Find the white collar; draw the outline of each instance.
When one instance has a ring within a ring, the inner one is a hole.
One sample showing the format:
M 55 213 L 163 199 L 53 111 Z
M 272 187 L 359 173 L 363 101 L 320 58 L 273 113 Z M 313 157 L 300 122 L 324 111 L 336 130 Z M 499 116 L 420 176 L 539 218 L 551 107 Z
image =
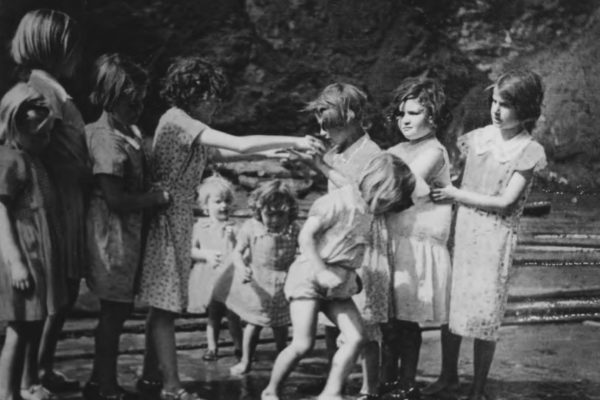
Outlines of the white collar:
M 492 125 L 488 125 L 475 135 L 473 141 L 475 153 L 480 155 L 490 151 L 497 161 L 504 163 L 514 159 L 519 156 L 524 149 L 532 141 L 530 134 L 523 130 L 512 138 L 508 140 L 503 139 L 500 129 Z
M 54 89 L 58 95 L 61 101 L 71 100 L 72 98 L 66 91 L 62 85 L 51 75 L 45 71 L 40 69 L 34 69 L 31 71 L 31 75 L 40 79 L 44 81 L 50 85 Z

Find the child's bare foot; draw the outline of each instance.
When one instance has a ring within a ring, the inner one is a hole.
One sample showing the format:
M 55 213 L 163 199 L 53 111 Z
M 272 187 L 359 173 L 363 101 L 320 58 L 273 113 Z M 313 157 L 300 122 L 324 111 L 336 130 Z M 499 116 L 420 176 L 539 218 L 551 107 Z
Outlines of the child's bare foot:
M 261 394 L 261 400 L 279 400 L 279 396 L 277 394 L 264 390 Z
M 459 384 L 458 380 L 454 381 L 450 381 L 441 378 L 436 381 L 429 385 L 428 385 L 421 390 L 421 394 L 428 396 L 434 395 L 442 393 L 453 393 L 457 392 L 459 388 Z
M 230 374 L 233 375 L 238 376 L 243 375 L 250 371 L 251 370 L 250 363 L 246 363 L 242 361 L 235 365 L 230 368 Z

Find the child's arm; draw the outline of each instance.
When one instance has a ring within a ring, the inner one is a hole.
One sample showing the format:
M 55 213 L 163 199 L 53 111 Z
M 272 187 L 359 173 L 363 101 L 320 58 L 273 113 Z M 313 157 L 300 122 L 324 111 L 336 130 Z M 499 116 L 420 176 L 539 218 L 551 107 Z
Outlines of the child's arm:
M 129 193 L 125 191 L 124 185 L 124 181 L 120 178 L 116 176 L 105 174 L 98 174 L 96 177 L 109 208 L 114 211 L 122 213 L 142 210 L 148 208 L 168 204 L 170 200 L 169 193 L 162 191 L 156 191 L 144 193 Z
M 0 253 L 6 266 L 10 269 L 11 283 L 14 288 L 20 290 L 27 290 L 30 285 L 29 272 L 23 261 L 21 251 L 18 245 L 11 220 L 8 213 L 8 210 L 4 202 L 0 200 Z
M 211 266 L 215 268 L 219 266 L 223 260 L 222 254 L 220 251 L 205 249 L 200 248 L 199 243 L 196 242 L 191 250 L 191 257 L 194 262 L 204 262 Z
M 409 165 L 410 168 L 415 175 L 425 180 L 426 180 L 434 173 L 438 171 L 444 160 L 442 151 L 439 149 L 428 149 L 423 152 L 411 163 Z
M 468 206 L 495 211 L 504 212 L 516 203 L 524 190 L 533 176 L 533 169 L 526 171 L 517 171 L 512 175 L 506 188 L 500 195 L 485 195 L 457 188 L 452 185 L 441 188 L 433 189 L 431 195 L 432 199 L 437 202 L 442 202 L 449 199 Z
M 244 276 L 243 281 L 244 283 L 249 282 L 252 278 L 252 271 L 250 267 L 245 263 L 244 258 L 244 252 L 247 246 L 242 243 L 238 243 L 238 244 L 232 253 L 232 262 L 235 268 L 241 271 L 244 271 Z
M 319 284 L 327 288 L 333 288 L 340 285 L 342 282 L 341 277 L 331 272 L 318 254 L 316 242 L 316 235 L 324 228 L 321 220 L 315 216 L 309 216 L 299 234 L 299 243 L 300 251 L 317 270 L 316 277 Z
M 324 161 L 322 155 L 318 154 L 317 155 L 297 152 L 295 151 L 290 151 L 291 154 L 295 156 L 294 159 L 299 160 L 316 172 L 322 174 L 337 187 L 340 188 L 353 183 L 352 179 L 347 176 L 342 172 L 332 167 Z

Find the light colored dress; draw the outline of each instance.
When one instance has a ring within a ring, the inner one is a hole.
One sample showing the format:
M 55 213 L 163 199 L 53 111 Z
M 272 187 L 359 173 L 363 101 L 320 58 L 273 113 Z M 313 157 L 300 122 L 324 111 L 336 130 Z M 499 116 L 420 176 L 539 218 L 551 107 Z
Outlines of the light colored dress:
M 83 273 L 86 269 L 88 261 L 86 235 L 86 218 L 87 198 L 91 189 L 92 177 L 88 153 L 85 141 L 85 125 L 81 114 L 75 105 L 71 97 L 60 84 L 49 74 L 41 70 L 34 69 L 31 73 L 28 83 L 46 98 L 57 120 L 51 135 L 51 140 L 42 157 L 43 162 L 57 193 L 57 216 L 59 237 L 56 241 L 57 245 L 56 251 L 58 267 L 63 270 L 62 275 L 71 280 L 78 280 L 83 277 Z
M 178 108 L 171 108 L 161 118 L 157 127 L 149 160 L 149 168 L 151 183 L 154 187 L 168 192 L 172 200 L 168 207 L 154 215 L 151 220 L 144 255 L 141 276 L 139 298 L 153 307 L 177 313 L 183 312 L 187 308 L 189 276 L 192 264 L 190 246 L 194 221 L 193 216 L 193 209 L 195 205 L 195 189 L 201 178 L 208 161 L 209 153 L 206 147 L 200 144 L 199 137 L 209 127 L 203 123 L 194 119 Z
M 247 263 L 252 271 L 251 282 L 243 283 L 244 271 L 239 269 L 235 271 L 231 292 L 226 302 L 227 307 L 240 316 L 242 320 L 255 325 L 266 327 L 275 327 L 286 326 L 290 324 L 289 305 L 285 298 L 283 289 L 290 266 L 295 259 L 298 242 L 299 227 L 296 223 L 292 223 L 282 232 L 271 232 L 259 221 L 253 218 L 244 223 L 237 236 L 237 249 L 244 251 L 244 255 L 248 257 Z
M 188 312 L 195 313 L 204 313 L 209 305 L 213 301 L 225 303 L 231 291 L 234 269 L 231 256 L 236 244 L 237 228 L 233 221 L 216 222 L 206 218 L 199 218 L 193 227 L 192 240 L 192 248 L 220 251 L 224 259 L 220 266 L 216 267 L 204 261 L 196 261 L 190 274 L 189 283 L 189 293 Z
M 450 330 L 458 335 L 492 341 L 498 339 L 498 332 L 504 313 L 519 221 L 532 184 L 530 182 L 514 206 L 505 213 L 497 213 L 460 205 L 457 212 L 453 253 L 453 271 L 449 322 Z M 500 195 L 506 188 L 513 174 L 520 171 L 531 171 L 545 167 L 546 161 L 543 147 L 524 131 L 508 141 L 504 141 L 499 130 L 491 125 L 469 133 L 460 138 L 462 147 L 467 153 L 461 189 L 492 196 Z
M 56 279 L 60 282 L 60 275 L 57 275 L 55 260 L 53 254 L 52 230 L 51 214 L 46 212 L 54 206 L 54 192 L 42 163 L 38 159 L 7 145 L 0 145 L 0 197 L 6 198 L 10 202 L 9 215 L 13 222 L 15 237 L 20 248 L 24 263 L 30 273 L 32 288 L 25 292 L 13 289 L 11 282 L 11 272 L 0 254 L 0 321 L 41 321 L 49 314 L 55 313 L 57 309 L 66 303 L 64 295 L 55 284 Z
M 451 227 L 452 209 L 450 204 L 436 204 L 427 195 L 413 199 L 415 205 L 399 213 L 391 213 L 386 217 L 392 244 L 391 249 L 393 263 L 393 316 L 399 320 L 416 322 L 422 325 L 439 325 L 447 322 L 448 318 L 451 268 L 451 260 L 447 245 Z M 442 144 L 435 137 L 415 144 L 408 142 L 401 143 L 387 150 L 410 165 L 424 152 L 433 150 L 441 153 L 442 161 L 425 182 L 431 187 L 445 187 L 451 183 L 448 153 Z
M 338 286 L 333 288 L 324 288 L 317 282 L 316 275 L 319 271 L 301 252 L 290 268 L 285 286 L 285 295 L 288 300 L 301 299 L 334 300 L 347 300 L 360 291 L 360 283 L 356 272 L 363 264 L 365 249 L 370 244 L 373 218 L 360 194 L 354 185 L 349 185 L 331 192 L 321 197 L 314 202 L 309 211 L 308 218 L 315 217 L 321 221 L 322 229 L 315 238 L 318 253 L 328 269 L 339 276 L 342 283 Z
M 86 281 L 91 291 L 103 300 L 130 303 L 134 298 L 134 287 L 140 263 L 142 248 L 142 227 L 143 211 L 117 212 L 110 209 L 97 180 L 91 197 L 87 221 L 89 265 Z M 92 163 L 94 175 L 108 175 L 122 179 L 124 191 L 139 195 L 145 191 L 144 176 L 145 155 L 143 150 L 141 133 L 135 126 L 131 127 L 136 137 L 128 136 L 111 127 L 104 114 L 98 121 L 86 126 L 86 137 Z

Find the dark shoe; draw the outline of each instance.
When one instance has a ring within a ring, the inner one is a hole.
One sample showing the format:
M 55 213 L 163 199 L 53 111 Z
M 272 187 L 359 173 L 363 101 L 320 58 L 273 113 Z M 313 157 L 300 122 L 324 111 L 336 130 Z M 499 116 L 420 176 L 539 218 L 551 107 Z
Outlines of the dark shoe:
M 140 378 L 136 384 L 136 388 L 140 395 L 141 399 L 145 400 L 148 399 L 159 399 L 161 391 L 163 386 L 162 381 L 156 380 L 151 380 Z
M 206 350 L 206 351 L 202 357 L 203 360 L 206 361 L 216 361 L 218 358 L 217 351 L 210 350 Z
M 357 396 L 356 400 L 377 400 L 381 399 L 381 395 L 377 394 L 359 393 L 358 398 Z
M 100 388 L 97 382 L 88 381 L 82 391 L 83 399 L 86 400 L 138 400 L 139 398 L 137 394 L 126 390 L 120 387 L 118 393 L 113 395 L 105 395 L 100 393 Z
M 54 371 L 50 371 L 42 376 L 41 381 L 42 386 L 47 389 L 51 392 L 56 393 L 75 391 L 78 391 L 80 388 L 80 383 L 76 380 L 72 380 L 68 379 L 65 375 L 59 372 Z
M 386 399 L 397 400 L 420 400 L 421 398 L 420 392 L 418 386 L 409 386 L 411 387 L 397 388 L 390 392 L 386 395 Z

